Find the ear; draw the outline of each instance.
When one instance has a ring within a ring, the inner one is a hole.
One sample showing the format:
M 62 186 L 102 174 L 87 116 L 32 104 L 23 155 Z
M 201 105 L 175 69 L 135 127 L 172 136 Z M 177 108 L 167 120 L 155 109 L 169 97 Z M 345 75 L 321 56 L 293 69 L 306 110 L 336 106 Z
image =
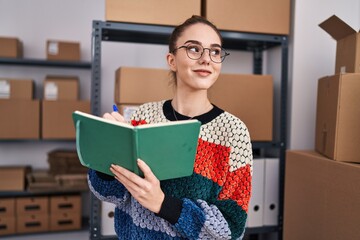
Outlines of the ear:
M 175 72 L 177 71 L 176 62 L 174 54 L 170 53 L 168 53 L 167 56 L 166 55 L 168 65 L 171 71 Z

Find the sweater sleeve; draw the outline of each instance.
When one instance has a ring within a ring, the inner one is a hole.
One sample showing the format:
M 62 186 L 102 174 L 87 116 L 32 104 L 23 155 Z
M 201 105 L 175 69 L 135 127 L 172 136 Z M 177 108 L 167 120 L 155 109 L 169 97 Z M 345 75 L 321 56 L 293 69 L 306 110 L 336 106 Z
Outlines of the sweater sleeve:
M 129 197 L 125 188 L 125 187 L 112 176 L 101 173 L 94 170 L 90 169 L 88 173 L 88 184 L 91 191 L 96 197 L 102 201 L 106 201 L 114 204 L 118 206 L 120 205 Z
M 197 184 L 189 186 L 192 190 L 194 196 L 186 196 L 182 199 L 182 205 L 177 221 L 174 225 L 178 232 L 188 239 L 240 239 L 244 232 L 251 191 L 252 165 L 252 150 L 249 133 L 244 124 L 240 124 L 233 131 L 238 134 L 231 138 L 231 146 L 227 147 L 220 144 L 212 143 L 200 139 L 199 141 L 197 158 L 196 158 L 194 171 L 197 176 Z M 165 213 L 166 209 L 162 209 L 159 214 L 164 218 L 170 215 L 174 218 L 175 212 L 170 213 Z M 213 193 L 206 197 L 200 196 L 204 189 Z

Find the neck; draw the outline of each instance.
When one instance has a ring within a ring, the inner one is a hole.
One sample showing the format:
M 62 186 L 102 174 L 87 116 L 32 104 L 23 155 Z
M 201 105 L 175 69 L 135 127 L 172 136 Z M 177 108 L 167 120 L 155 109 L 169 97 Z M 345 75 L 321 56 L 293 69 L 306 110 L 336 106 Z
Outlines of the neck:
M 179 113 L 186 116 L 193 117 L 203 114 L 207 112 L 212 109 L 212 105 L 207 97 L 207 91 L 206 91 L 196 94 L 180 95 L 179 93 L 175 93 L 172 103 L 173 108 Z

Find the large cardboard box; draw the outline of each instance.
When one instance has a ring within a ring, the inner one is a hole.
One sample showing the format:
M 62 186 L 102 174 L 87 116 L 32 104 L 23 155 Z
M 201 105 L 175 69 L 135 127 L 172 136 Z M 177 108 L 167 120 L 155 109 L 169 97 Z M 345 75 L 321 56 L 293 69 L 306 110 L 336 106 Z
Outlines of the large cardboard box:
M 287 151 L 286 156 L 285 187 L 284 216 L 284 228 L 283 235 L 285 240 L 302 240 L 306 239 L 327 240 L 351 240 L 358 239 L 360 235 L 359 221 L 360 215 L 360 184 L 360 164 L 353 164 L 334 161 L 323 156 L 313 151 Z
M 249 130 L 251 139 L 253 141 L 273 141 L 273 81 L 271 75 L 254 75 L 232 74 L 221 74 L 218 79 L 209 91 L 209 97 L 212 103 L 238 117 L 245 123 Z
M 3 235 L 11 235 L 16 233 L 16 219 L 14 215 L 12 216 L 1 216 L 0 214 L 0 236 Z
M 318 25 L 323 29 L 332 37 L 337 41 L 336 56 L 335 73 L 360 73 L 360 33 L 357 32 L 342 20 L 335 15 L 334 15 Z
M 47 40 L 46 45 L 46 54 L 47 60 L 69 61 L 79 61 L 81 60 L 80 51 L 80 42 L 61 41 L 57 40 Z
M 27 166 L 4 166 L 0 167 L 0 191 L 24 191 L 26 187 L 26 181 L 25 183 L 26 178 L 26 174 L 30 171 L 31 168 Z
M 45 80 L 44 81 L 44 86 L 43 99 L 46 100 L 78 100 L 79 98 L 79 80 L 77 76 L 46 76 Z
M 41 135 L 43 139 L 75 139 L 75 128 L 73 123 L 72 114 L 74 111 L 78 110 L 83 112 L 90 113 L 90 101 L 80 101 L 64 100 L 62 101 L 42 101 L 42 131 Z
M 259 33 L 282 35 L 288 35 L 290 30 L 290 0 L 273 0 L 271 1 L 255 0 L 250 1 L 246 0 L 228 0 L 224 1 L 212 0 L 204 0 L 203 15 L 207 17 L 211 21 L 220 29 L 225 30 Z
M 12 100 L 0 99 L 0 139 L 39 139 L 40 133 L 40 105 L 38 100 Z
M 324 77 L 319 79 L 318 84 L 316 123 L 315 149 L 319 152 L 330 158 L 338 161 L 353 162 L 360 162 L 359 145 L 360 147 L 360 73 L 354 73 L 352 74 L 343 74 Z
M 129 0 L 105 0 L 105 21 L 126 22 L 139 23 L 163 25 L 178 25 L 180 24 L 193 15 L 201 15 L 201 0 L 186 0 L 188 1 L 174 0 L 170 1 L 166 0 L 154 0 L 150 1 L 146 0 L 139 0 L 135 1 Z
M 15 214 L 15 199 L 13 198 L 0 198 L 0 217 L 3 216 L 14 216 Z
M 115 103 L 122 104 L 131 104 L 135 105 L 153 101 L 158 101 L 167 99 L 171 99 L 173 96 L 173 89 L 170 85 L 170 74 L 169 70 L 159 69 L 142 68 L 126 67 L 122 67 L 116 70 L 115 91 Z
M 0 37 L 0 57 L 9 58 L 21 58 L 23 55 L 23 48 L 22 43 L 18 38 L 4 37 Z
M 0 78 L 0 99 L 20 99 L 31 100 L 33 99 L 34 89 L 34 83 L 32 79 L 18 79 Z

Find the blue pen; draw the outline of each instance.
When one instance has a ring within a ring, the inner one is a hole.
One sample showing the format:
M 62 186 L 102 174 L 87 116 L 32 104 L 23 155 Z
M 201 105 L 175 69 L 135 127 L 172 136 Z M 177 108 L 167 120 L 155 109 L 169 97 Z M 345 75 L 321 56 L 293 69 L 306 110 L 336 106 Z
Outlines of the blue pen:
M 118 112 L 118 109 L 116 105 L 114 103 L 113 106 L 113 110 L 114 112 Z

